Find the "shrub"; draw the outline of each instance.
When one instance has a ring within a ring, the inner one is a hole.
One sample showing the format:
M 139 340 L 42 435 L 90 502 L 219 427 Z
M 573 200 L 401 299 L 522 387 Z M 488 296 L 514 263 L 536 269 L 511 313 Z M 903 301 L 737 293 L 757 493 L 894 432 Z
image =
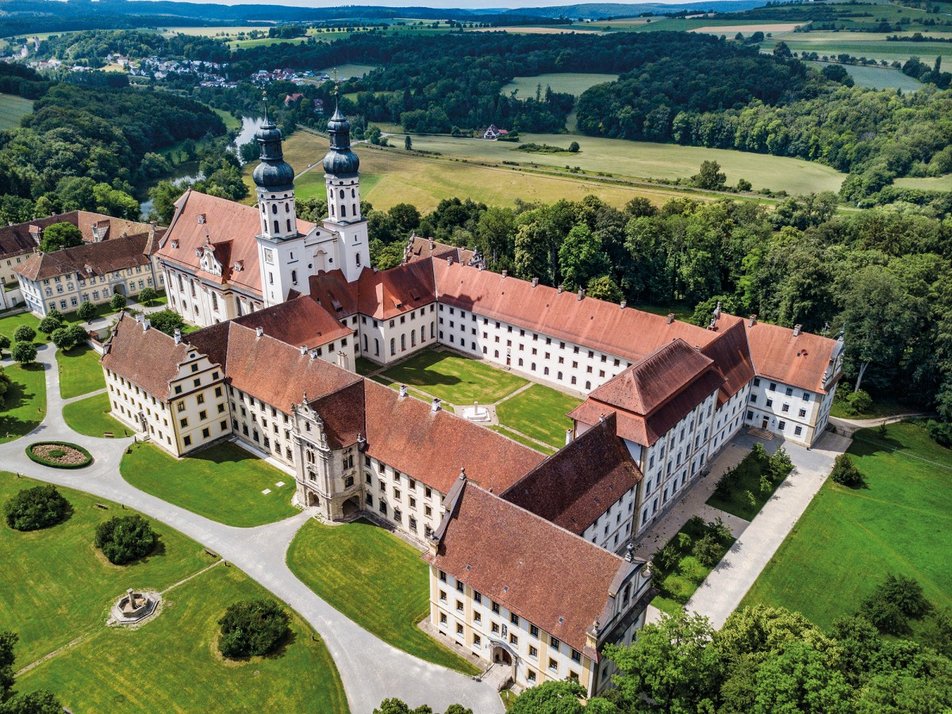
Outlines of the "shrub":
M 679 549 L 683 551 L 688 551 L 692 545 L 693 539 L 688 533 L 682 532 L 677 533 L 677 544 Z
M 862 474 L 856 466 L 848 454 L 840 454 L 836 459 L 831 474 L 831 478 L 837 483 L 852 488 L 857 488 L 863 486 L 865 482 Z
M 43 690 L 39 690 L 23 694 L 18 694 L 3 704 L 3 714 L 61 714 L 66 711 L 54 694 Z
M 848 413 L 852 415 L 866 413 L 872 408 L 872 399 L 870 395 L 863 390 L 858 390 L 847 395 L 845 399 Z
M 576 153 L 580 151 L 580 146 L 578 142 L 577 141 L 573 141 L 569 144 L 568 148 L 569 152 Z
M 11 345 L 11 341 L 10 338 L 4 335 L 0 335 L 0 350 L 9 349 Z
M 921 586 L 915 579 L 899 575 L 898 576 L 890 574 L 878 588 L 877 593 L 889 602 L 897 606 L 903 614 L 914 619 L 919 619 L 926 615 L 933 608 L 925 597 Z
M 50 527 L 67 519 L 72 514 L 72 506 L 53 485 L 45 485 L 22 490 L 10 499 L 5 505 L 4 509 L 7 525 L 15 530 L 24 531 L 32 531 Z
M 793 469 L 793 463 L 788 453 L 781 446 L 774 454 L 770 456 L 768 469 L 769 477 L 776 483 L 781 481 L 788 476 Z
M 37 346 L 32 342 L 27 341 L 25 342 L 18 341 L 14 345 L 11 351 L 11 355 L 15 361 L 21 364 L 30 364 L 35 361 L 37 354 Z
M 952 423 L 939 422 L 934 420 L 929 420 L 926 425 L 930 438 L 940 445 L 948 448 L 952 448 Z
M 78 317 L 84 321 L 88 321 L 94 318 L 97 313 L 96 307 L 92 303 L 85 301 L 80 306 L 77 311 Z
M 900 635 L 910 632 L 907 618 L 897 606 L 884 598 L 874 594 L 863 603 L 862 615 L 868 619 L 879 631 L 885 634 Z
M 171 310 L 160 310 L 150 315 L 149 318 L 151 326 L 171 336 L 173 335 L 176 329 L 182 329 L 185 324 L 184 319 L 177 313 Z
M 138 301 L 145 304 L 150 304 L 158 298 L 158 293 L 153 287 L 144 287 L 139 293 L 137 297 Z
M 769 474 L 762 473 L 759 480 L 758 490 L 765 495 L 771 492 L 773 488 L 774 483 L 768 475 Z
M 45 334 L 49 334 L 62 327 L 63 323 L 60 317 L 53 315 L 48 315 L 42 319 L 39 324 L 39 330 Z
M 715 536 L 722 544 L 726 544 L 730 543 L 734 540 L 733 535 L 729 529 L 719 516 L 715 521 L 707 524 L 707 526 Z
M 126 306 L 127 300 L 125 296 L 120 293 L 115 293 L 112 297 L 110 301 L 110 308 L 114 311 L 120 310 Z
M 742 178 L 737 181 L 737 190 L 741 192 L 747 192 L 752 190 L 752 186 L 751 182 Z
M 757 499 L 755 495 L 750 489 L 746 490 L 743 495 L 745 500 L 751 508 L 756 508 L 758 503 Z
M 218 646 L 223 656 L 231 658 L 241 658 L 253 656 L 261 656 L 271 653 L 288 636 L 290 618 L 277 602 L 267 599 L 258 599 L 238 602 L 230 606 L 219 623 L 221 628 Z
M 83 468 L 92 463 L 93 458 L 89 451 L 83 447 L 69 442 L 46 441 L 30 444 L 25 450 L 28 457 L 34 462 L 54 468 L 71 469 Z M 44 454 L 35 449 L 44 446 L 56 447 L 61 446 L 80 454 L 83 460 L 71 461 L 60 460 L 70 452 L 65 448 L 52 448 Z
M 147 520 L 140 515 L 131 515 L 114 517 L 100 524 L 96 529 L 95 544 L 113 564 L 125 564 L 141 558 L 149 554 L 156 546 L 158 537 Z
M 708 567 L 713 567 L 718 563 L 722 556 L 722 546 L 716 534 L 710 531 L 701 538 L 695 542 L 692 552 L 699 562 Z
M 14 338 L 15 342 L 32 342 L 36 336 L 36 331 L 28 325 L 20 325 L 14 333 Z
M 669 573 L 676 566 L 679 556 L 677 550 L 673 543 L 669 543 L 656 552 L 652 559 L 653 564 L 655 569 L 661 573 Z
M 751 453 L 755 462 L 763 468 L 767 467 L 770 462 L 770 456 L 763 445 L 760 443 L 756 443 L 753 447 Z

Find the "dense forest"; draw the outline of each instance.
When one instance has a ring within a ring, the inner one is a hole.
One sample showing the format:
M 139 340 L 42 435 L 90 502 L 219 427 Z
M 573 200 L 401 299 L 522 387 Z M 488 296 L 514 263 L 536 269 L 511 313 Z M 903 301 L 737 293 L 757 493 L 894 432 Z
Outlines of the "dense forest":
M 937 409 L 944 419 L 952 421 L 952 221 L 923 215 L 920 210 L 879 208 L 838 214 L 835 194 L 788 198 L 772 210 L 749 202 L 674 199 L 659 209 L 638 198 L 619 211 L 591 195 L 579 202 L 560 201 L 549 205 L 519 204 L 513 209 L 454 199 L 444 200 L 431 214 L 421 217 L 414 207 L 402 203 L 384 213 L 366 206 L 375 265 L 386 267 L 400 262 L 405 239 L 413 231 L 455 244 L 478 248 L 494 270 L 506 269 L 520 277 L 575 290 L 585 287 L 590 297 L 661 306 L 687 306 L 697 324 L 707 325 L 718 302 L 724 310 L 829 335 L 846 330 L 847 380 L 875 394 L 896 394 L 913 406 Z M 321 202 L 302 202 L 302 210 L 322 214 Z

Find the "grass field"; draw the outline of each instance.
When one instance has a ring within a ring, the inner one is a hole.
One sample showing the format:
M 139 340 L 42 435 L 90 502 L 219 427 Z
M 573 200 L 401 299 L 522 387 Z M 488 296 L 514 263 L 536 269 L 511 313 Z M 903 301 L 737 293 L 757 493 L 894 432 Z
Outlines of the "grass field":
M 11 343 L 14 342 L 14 334 L 18 327 L 25 325 L 32 327 L 37 334 L 33 341 L 39 343 L 47 341 L 47 336 L 38 330 L 39 324 L 39 319 L 29 312 L 23 312 L 15 314 L 0 317 L 0 335 L 4 335 L 10 339 Z
M 28 433 L 41 423 L 46 412 L 45 373 L 42 365 L 36 364 L 25 366 L 14 364 L 4 368 L 6 375 L 10 377 L 11 383 L 0 404 L 0 443 L 11 441 Z
M 105 382 L 102 369 L 99 360 L 99 354 L 89 346 L 81 345 L 67 352 L 58 351 L 56 357 L 59 369 L 60 385 L 60 390 L 62 397 L 67 399 L 105 388 Z
M 558 449 L 565 444 L 566 429 L 572 428 L 572 421 L 564 416 L 581 403 L 581 400 L 540 384 L 533 384 L 527 389 L 497 405 L 496 412 L 501 425 L 509 427 Z
M 924 42 L 885 41 L 886 33 L 868 32 L 837 32 L 817 31 L 805 33 L 783 32 L 775 33 L 761 44 L 762 51 L 769 52 L 781 41 L 785 42 L 792 52 L 816 52 L 820 55 L 834 56 L 843 53 L 858 57 L 864 57 L 890 61 L 897 60 L 902 62 L 913 56 L 927 58 L 930 63 L 939 55 L 943 56 L 943 66 L 952 61 L 952 43 Z M 927 35 L 942 36 L 945 34 L 926 31 Z
M 273 467 L 232 443 L 222 443 L 202 450 L 178 460 L 152 444 L 136 444 L 123 459 L 120 467 L 123 478 L 131 484 L 153 495 L 216 521 L 235 526 L 248 527 L 276 521 L 298 513 L 290 504 L 295 478 Z M 284 482 L 284 487 L 277 487 L 278 482 Z M 270 489 L 270 493 L 262 494 L 264 489 Z
M 25 116 L 31 113 L 33 109 L 33 101 L 14 95 L 4 94 L 0 94 L 0 130 L 4 130 L 20 126 L 20 120 Z
M 869 66 L 851 65 L 842 65 L 853 79 L 857 86 L 875 89 L 900 89 L 905 92 L 921 89 L 924 85 L 917 80 L 904 74 L 899 69 Z M 825 62 L 807 62 L 807 64 L 821 69 L 831 63 Z
M 462 158 L 499 164 L 504 161 L 558 168 L 567 164 L 595 173 L 602 172 L 628 179 L 669 179 L 688 178 L 697 173 L 703 160 L 714 160 L 720 164 L 729 184 L 735 184 L 740 177 L 751 181 L 755 189 L 767 188 L 795 193 L 837 191 L 845 175 L 821 164 L 791 158 L 737 151 L 565 134 L 522 134 L 522 141 L 566 147 L 575 139 L 582 149 L 576 154 L 528 153 L 516 150 L 517 144 L 470 138 L 456 138 L 445 136 L 413 136 L 413 149 L 438 152 L 445 157 Z M 402 148 L 404 135 L 398 135 L 390 142 Z M 389 152 L 406 155 L 401 148 Z M 367 156 L 372 163 L 376 158 Z
M 760 576 L 740 606 L 762 603 L 797 610 L 821 627 L 829 628 L 835 618 L 852 614 L 888 573 L 899 573 L 918 579 L 927 598 L 937 607 L 952 607 L 952 569 L 948 567 L 949 535 L 952 530 L 952 452 L 932 442 L 923 427 L 910 423 L 890 425 L 884 440 L 875 429 L 859 430 L 849 451 L 866 480 L 868 487 L 853 490 L 827 481 Z
M 435 350 L 426 350 L 387 370 L 382 375 L 394 382 L 419 387 L 429 393 L 454 405 L 471 405 L 475 400 L 484 403 L 494 403 L 528 383 L 525 379 L 478 361 Z
M 298 532 L 288 551 L 287 561 L 291 570 L 320 597 L 347 617 L 390 644 L 422 659 L 473 675 L 477 670 L 415 626 L 429 614 L 429 582 L 428 569 L 418 551 L 383 529 L 364 521 L 335 526 L 326 526 L 311 520 Z
M 321 69 L 316 71 L 320 73 L 325 73 L 333 78 L 336 70 L 337 78 L 341 81 L 355 77 L 361 77 L 376 69 L 377 65 L 347 63 L 343 63 L 338 65 Z
M 935 191 L 952 191 L 952 173 L 938 177 L 911 178 L 913 177 L 898 178 L 894 182 L 897 186 L 921 189 Z
M 115 437 L 127 436 L 131 435 L 130 429 L 109 415 L 110 409 L 109 395 L 102 393 L 63 406 L 63 416 L 66 423 L 69 427 L 81 434 L 96 437 L 102 437 L 106 433 L 112 433 Z
M 91 545 L 96 525 L 122 510 L 109 502 L 106 511 L 97 507 L 97 499 L 61 488 L 75 510 L 69 520 L 50 529 L 26 533 L 0 528 L 0 549 L 4 554 L 4 567 L 0 572 L 0 629 L 12 629 L 20 634 L 15 669 L 20 669 L 71 642 L 75 644 L 17 678 L 17 691 L 49 689 L 72 711 L 194 711 L 207 709 L 209 702 L 228 702 L 231 711 L 309 711 L 347 712 L 346 700 L 333 661 L 323 644 L 301 620 L 292 614 L 292 638 L 276 656 L 239 663 L 225 663 L 216 652 L 217 621 L 228 604 L 240 599 L 265 597 L 265 591 L 236 569 L 220 565 L 165 593 L 160 616 L 137 630 L 105 627 L 108 608 L 128 588 L 164 590 L 216 562 L 196 543 L 163 525 L 153 524 L 160 535 L 160 550 L 140 562 L 120 567 L 109 564 Z M 3 500 L 37 483 L 0 472 L 0 496 Z
M 532 439 L 527 438 L 519 433 L 500 425 L 490 425 L 490 429 L 516 442 L 535 450 L 548 456 L 555 453 L 558 449 L 553 447 L 545 446 Z
M 543 97 L 548 86 L 555 92 L 567 93 L 577 97 L 590 87 L 599 84 L 616 80 L 618 75 L 614 74 L 580 73 L 550 73 L 534 76 L 516 77 L 502 88 L 501 93 L 507 96 L 516 89 L 518 98 L 523 99 L 534 98 L 537 88 L 541 86 L 541 90 Z

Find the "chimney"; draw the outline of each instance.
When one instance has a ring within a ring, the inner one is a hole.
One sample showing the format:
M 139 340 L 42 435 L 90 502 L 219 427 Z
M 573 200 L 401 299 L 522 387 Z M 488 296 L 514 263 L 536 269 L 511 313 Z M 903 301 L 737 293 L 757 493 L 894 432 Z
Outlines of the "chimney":
M 557 290 L 558 294 L 559 294 L 563 293 L 564 289 L 563 285 L 561 283 L 557 286 Z
M 716 307 L 714 311 L 714 319 L 717 320 L 720 316 L 722 308 L 722 304 L 719 300 L 716 305 Z
M 532 278 L 531 283 L 533 288 L 538 286 L 539 282 L 539 278 L 536 277 Z
M 447 254 L 446 259 L 448 265 L 452 265 L 453 263 L 453 257 L 452 255 L 448 255 Z
M 135 320 L 136 322 L 141 324 L 143 322 L 144 318 L 144 314 L 140 313 L 136 313 L 138 314 L 135 314 Z
M 358 451 L 362 452 L 366 450 L 366 443 L 367 445 L 366 439 L 363 434 L 359 431 L 357 438 L 357 443 Z
M 306 354 L 307 354 L 307 348 L 305 345 L 301 345 L 299 348 L 300 353 L 302 356 Z
M 466 480 L 465 466 L 462 466 L 458 478 L 462 480 Z
M 441 400 L 438 398 L 433 398 L 431 405 L 431 412 L 435 413 L 441 410 Z
M 504 269 L 501 274 L 503 278 L 509 277 L 508 276 L 508 270 Z
M 578 291 L 578 294 L 577 299 L 580 300 L 584 299 L 585 295 L 585 288 L 580 287 Z
M 150 321 L 147 317 L 142 320 L 142 327 L 144 332 L 148 330 L 150 327 Z
M 263 336 L 264 332 L 263 327 L 258 325 L 255 329 L 256 333 L 256 337 L 258 337 L 259 338 Z
M 757 314 L 751 314 L 749 317 L 749 326 L 752 327 L 756 325 L 757 323 Z
M 795 324 L 793 328 L 793 336 L 796 337 L 800 335 L 802 330 L 802 325 L 800 324 Z
M 570 428 L 565 430 L 565 446 L 571 444 L 574 439 L 574 430 Z
M 435 243 L 434 239 L 430 238 L 429 241 L 429 249 L 432 251 L 435 247 Z
M 619 305 L 620 309 L 625 309 L 627 306 L 627 301 L 624 299 L 622 299 Z
M 176 345 L 180 344 L 182 340 L 182 334 L 180 329 L 176 327 L 173 334 L 173 338 Z
M 672 324 L 675 318 L 675 314 L 673 313 L 668 313 L 666 317 L 666 324 L 670 325 L 671 324 Z
M 309 356 L 312 361 L 316 359 L 317 357 L 317 352 L 316 348 L 309 350 Z
M 402 399 L 407 397 L 408 395 L 408 390 L 407 385 L 403 384 L 400 385 L 399 393 L 399 397 Z

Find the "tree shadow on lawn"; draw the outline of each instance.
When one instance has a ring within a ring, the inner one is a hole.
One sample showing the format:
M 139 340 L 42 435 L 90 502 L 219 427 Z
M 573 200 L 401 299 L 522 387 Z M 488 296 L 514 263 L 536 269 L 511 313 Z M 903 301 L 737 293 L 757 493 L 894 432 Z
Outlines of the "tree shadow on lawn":
M 188 459 L 193 459 L 197 461 L 207 461 L 218 464 L 231 463 L 239 463 L 251 460 L 259 461 L 256 456 L 242 448 L 225 442 L 224 444 L 214 444 L 188 455 Z
M 26 385 L 22 384 L 11 377 L 11 382 L 1 404 L 3 412 L 0 416 L 0 435 L 21 437 L 33 431 L 42 421 L 42 414 L 38 413 L 36 419 L 22 420 L 14 416 L 9 412 L 27 405 L 38 396 L 36 392 L 28 392 Z M 42 372 L 46 369 L 44 364 L 34 363 L 35 364 L 21 366 L 25 371 Z
M 848 451 L 849 455 L 856 457 L 869 456 L 903 450 L 908 448 L 905 444 L 890 436 L 883 437 L 871 430 L 862 430 L 854 434 L 853 441 Z
M 388 371 L 382 376 L 395 382 L 402 382 L 414 386 L 422 387 L 439 385 L 452 386 L 464 383 L 462 379 L 454 375 L 449 375 L 427 369 L 423 367 L 414 367 L 398 366 Z

